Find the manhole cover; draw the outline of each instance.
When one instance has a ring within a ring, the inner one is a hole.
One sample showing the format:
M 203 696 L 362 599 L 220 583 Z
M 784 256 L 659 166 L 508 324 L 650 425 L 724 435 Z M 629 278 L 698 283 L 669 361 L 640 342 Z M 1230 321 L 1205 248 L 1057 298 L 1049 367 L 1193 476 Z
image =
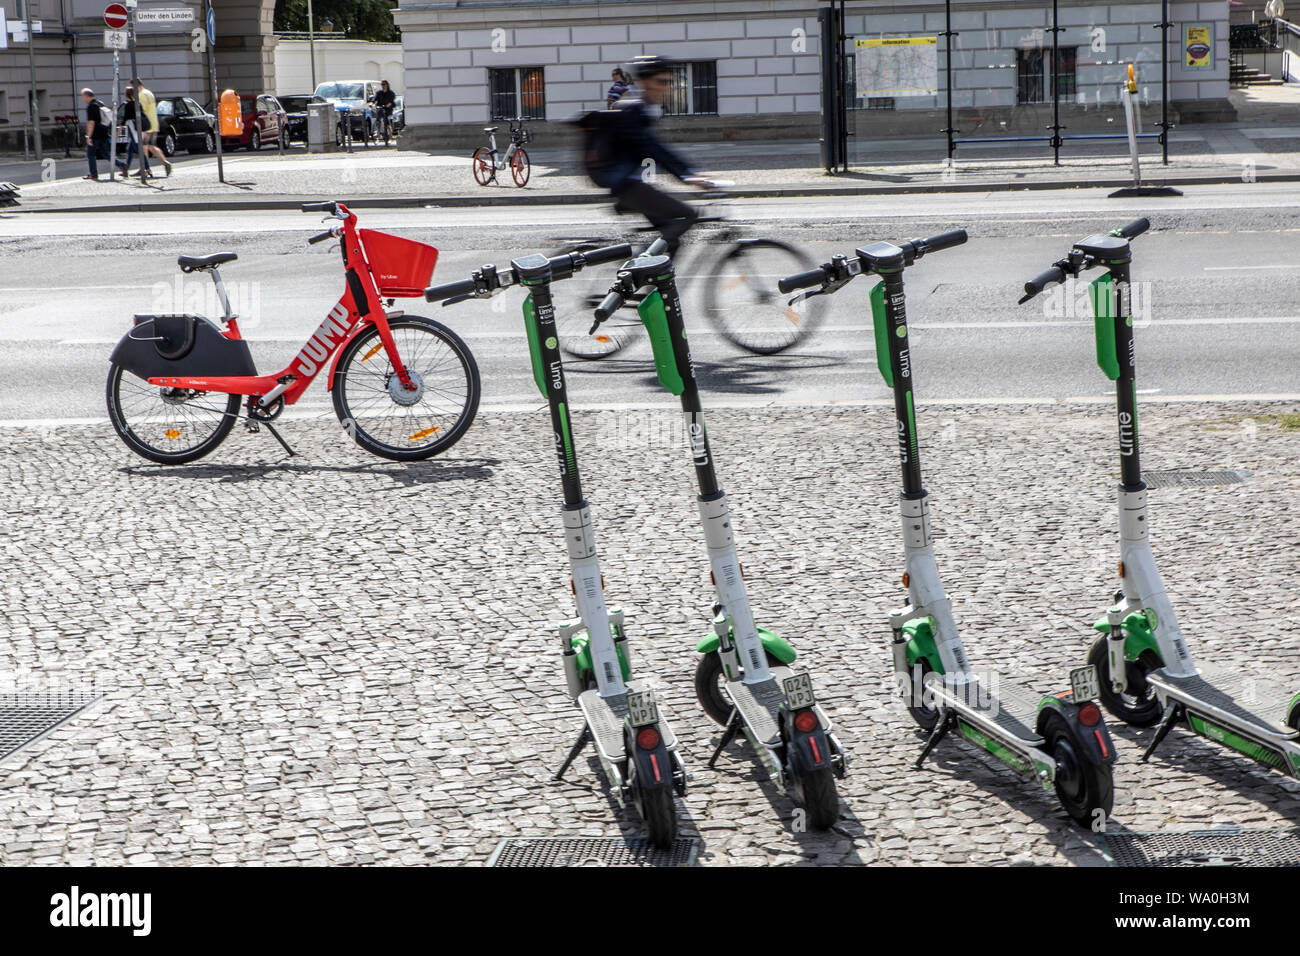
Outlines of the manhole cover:
M 1144 471 L 1142 478 L 1149 489 L 1177 487 L 1212 486 L 1243 482 L 1243 476 L 1233 471 L 1156 471 Z
M 677 838 L 669 849 L 654 848 L 646 838 L 514 838 L 503 840 L 490 857 L 488 867 L 686 867 L 694 865 L 700 842 L 693 838 Z
M 1226 828 L 1222 829 L 1175 832 L 1133 832 L 1098 835 L 1098 841 L 1112 866 L 1139 867 L 1180 867 L 1235 866 L 1268 867 L 1300 866 L 1300 830 L 1283 830 Z
M 0 760 L 31 744 L 77 714 L 101 695 L 93 693 L 75 692 L 48 692 L 44 693 L 16 693 L 0 694 Z

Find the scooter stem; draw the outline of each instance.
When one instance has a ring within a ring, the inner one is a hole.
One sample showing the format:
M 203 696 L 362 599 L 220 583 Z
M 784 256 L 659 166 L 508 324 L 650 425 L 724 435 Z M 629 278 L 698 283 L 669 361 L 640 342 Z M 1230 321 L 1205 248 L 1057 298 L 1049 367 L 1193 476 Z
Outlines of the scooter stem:
M 566 505 L 562 514 L 575 597 L 580 617 L 586 627 L 599 691 L 602 697 L 611 697 L 626 693 L 610 626 L 589 507 L 585 501 L 578 505 Z

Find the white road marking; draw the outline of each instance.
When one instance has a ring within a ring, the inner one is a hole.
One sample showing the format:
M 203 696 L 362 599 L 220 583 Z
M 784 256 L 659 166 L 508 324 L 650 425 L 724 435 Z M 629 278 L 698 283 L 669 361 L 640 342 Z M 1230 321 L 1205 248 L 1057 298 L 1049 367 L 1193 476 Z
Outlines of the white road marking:
M 1270 264 L 1266 265 L 1244 265 L 1203 267 L 1203 271 L 1226 271 L 1288 269 L 1300 269 L 1300 264 Z

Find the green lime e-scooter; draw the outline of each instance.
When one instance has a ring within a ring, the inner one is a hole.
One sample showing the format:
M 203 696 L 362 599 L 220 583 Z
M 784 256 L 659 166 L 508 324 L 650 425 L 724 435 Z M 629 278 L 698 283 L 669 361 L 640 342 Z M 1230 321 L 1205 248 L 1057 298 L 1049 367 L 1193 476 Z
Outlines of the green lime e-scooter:
M 1095 669 L 1081 668 L 1071 674 L 1071 689 L 1049 694 L 1035 693 L 1008 680 L 977 674 L 968 661 L 952 610 L 940 580 L 933 548 L 928 494 L 923 486 L 913 390 L 915 363 L 910 349 L 902 272 L 925 254 L 965 243 L 966 231 L 959 230 L 899 244 L 875 242 L 834 258 L 817 269 L 782 279 L 777 285 L 783 293 L 812 289 L 798 296 L 832 294 L 860 275 L 880 276 L 870 293 L 878 370 L 893 391 L 902 476 L 901 517 L 905 557 L 903 580 L 908 602 L 890 615 L 894 675 L 910 714 L 930 735 L 915 764 L 919 767 L 933 748 L 951 729 L 1018 772 L 1052 788 L 1069 816 L 1082 825 L 1101 828 L 1112 807 L 1114 749 L 1100 709 L 1091 699 L 1097 695 Z
M 466 279 L 426 289 L 426 299 L 447 305 L 473 298 L 488 298 L 512 286 L 521 286 L 529 292 L 522 306 L 535 384 L 549 405 L 563 492 L 563 527 L 571 571 L 571 584 L 578 608 L 578 618 L 559 627 L 566 686 L 583 714 L 584 727 L 555 776 L 557 780 L 587 744 L 592 743 L 618 801 L 633 804 L 644 821 L 652 844 L 668 847 L 678 832 L 673 793 L 684 794 L 689 776 L 677 751 L 675 736 L 658 708 L 653 691 L 632 677 L 621 612 L 607 607 L 589 507 L 582 491 L 550 284 L 571 276 L 588 266 L 627 259 L 632 249 L 626 244 L 550 258 L 539 254 L 514 259 L 506 270 L 486 264 Z
M 1147 490 L 1141 470 L 1136 389 L 1136 356 L 1130 288 L 1132 252 L 1130 242 L 1150 227 L 1143 217 L 1109 233 L 1089 236 L 1075 243 L 1066 256 L 1025 285 L 1024 304 L 1049 286 L 1097 267 L 1107 270 L 1088 287 L 1094 312 L 1097 363 L 1115 385 L 1120 467 L 1118 494 L 1120 538 L 1120 587 L 1108 612 L 1093 624 L 1100 633 L 1088 657 L 1101 675 L 1100 698 L 1108 712 L 1134 727 L 1159 725 L 1142 758 L 1146 762 L 1175 724 L 1183 720 L 1192 731 L 1292 777 L 1300 777 L 1300 695 L 1269 688 L 1243 671 L 1202 672 L 1193 661 L 1158 570 L 1149 541 Z
M 670 393 L 679 396 L 698 490 L 696 502 L 709 558 L 715 594 L 711 629 L 696 649 L 702 654 L 695 675 L 695 687 L 703 709 L 725 729 L 708 765 L 712 768 L 726 745 L 742 732 L 767 767 L 779 791 L 790 793 L 814 828 L 828 829 L 840 816 L 835 779 L 845 775 L 847 760 L 829 719 L 816 700 L 810 676 L 790 669 L 797 653 L 789 643 L 755 623 L 738 554 L 727 499 L 719 483 L 686 333 L 674 269 L 663 240 L 657 240 L 639 257 L 623 265 L 608 295 L 595 311 L 596 327 L 635 296 L 638 300 L 637 311 L 649 335 L 659 381 Z

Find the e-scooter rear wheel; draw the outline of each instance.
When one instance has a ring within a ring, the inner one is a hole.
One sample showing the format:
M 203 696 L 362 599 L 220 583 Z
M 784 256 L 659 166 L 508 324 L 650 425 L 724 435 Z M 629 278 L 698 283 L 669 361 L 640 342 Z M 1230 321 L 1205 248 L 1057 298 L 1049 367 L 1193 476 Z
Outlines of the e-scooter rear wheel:
M 904 702 L 910 715 L 923 730 L 930 731 L 934 729 L 939 717 L 939 709 L 925 705 L 926 685 L 928 676 L 934 672 L 928 660 L 922 657 L 918 664 L 920 669 L 919 678 L 904 691 L 905 697 Z
M 1127 673 L 1127 691 L 1120 693 L 1114 691 L 1110 677 L 1108 638 L 1103 634 L 1097 638 L 1089 652 L 1088 662 L 1097 668 L 1099 682 L 1099 697 L 1106 710 L 1120 720 L 1132 726 L 1145 727 L 1158 723 L 1162 715 L 1162 708 L 1156 690 L 1148 684 L 1146 678 L 1149 668 L 1140 661 L 1126 661 Z
M 1068 815 L 1082 826 L 1093 828 L 1103 823 L 1113 808 L 1113 777 L 1110 765 L 1099 763 L 1089 757 L 1088 752 L 1062 717 L 1055 713 L 1046 716 L 1043 726 L 1043 734 L 1048 752 L 1056 762 L 1057 768 L 1054 783 L 1057 796 Z
M 815 829 L 822 830 L 828 829 L 839 819 L 840 813 L 838 794 L 832 770 L 828 767 L 807 771 L 791 773 L 791 783 L 797 803 L 806 811 L 809 825 Z
M 653 845 L 661 849 L 669 848 L 677 835 L 677 822 L 672 789 L 641 790 L 639 808 L 646 826 L 648 838 Z
M 714 651 L 702 655 L 695 672 L 694 681 L 697 698 L 708 716 L 719 725 L 726 726 L 732 712 L 732 705 L 723 688 L 725 681 L 720 656 Z M 780 662 L 770 654 L 766 654 L 769 667 L 780 667 Z

